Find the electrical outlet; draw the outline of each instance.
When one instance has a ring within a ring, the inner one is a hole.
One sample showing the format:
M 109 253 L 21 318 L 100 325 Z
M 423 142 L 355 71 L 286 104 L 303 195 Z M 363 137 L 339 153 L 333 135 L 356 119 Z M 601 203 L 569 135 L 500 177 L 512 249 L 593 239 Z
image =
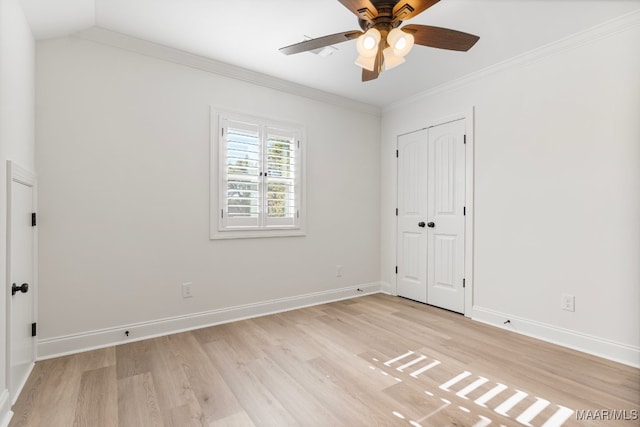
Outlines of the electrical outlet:
M 342 277 L 343 273 L 343 266 L 341 265 L 337 265 L 336 268 L 336 277 Z
M 561 297 L 561 309 L 565 311 L 575 312 L 575 297 L 574 295 L 566 294 L 562 294 Z
M 182 283 L 182 297 L 185 298 L 190 298 L 193 296 L 192 291 L 192 282 Z

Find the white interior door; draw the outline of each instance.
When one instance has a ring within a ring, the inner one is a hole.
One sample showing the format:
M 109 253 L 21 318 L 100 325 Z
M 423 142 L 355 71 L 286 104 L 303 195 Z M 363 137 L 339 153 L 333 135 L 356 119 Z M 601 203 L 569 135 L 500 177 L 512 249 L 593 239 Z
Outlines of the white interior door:
M 464 269 L 465 227 L 464 209 L 465 199 L 465 147 L 464 143 L 465 121 L 459 120 L 429 128 L 428 143 L 428 188 L 427 192 L 428 218 L 427 228 L 428 232 L 427 267 L 428 274 L 427 283 L 427 303 L 464 314 L 464 291 L 463 287 Z
M 9 233 L 8 237 L 9 279 L 9 308 L 8 312 L 9 336 L 8 360 L 9 368 L 9 390 L 14 401 L 29 375 L 35 359 L 35 339 L 32 335 L 32 324 L 35 318 L 34 303 L 34 228 L 32 224 L 32 215 L 34 211 L 34 192 L 35 176 L 10 163 L 11 182 L 9 193 Z
M 423 130 L 400 136 L 398 140 L 398 209 L 397 252 L 397 289 L 398 295 L 418 301 L 427 303 L 427 232 L 424 226 L 427 216 L 427 130 Z

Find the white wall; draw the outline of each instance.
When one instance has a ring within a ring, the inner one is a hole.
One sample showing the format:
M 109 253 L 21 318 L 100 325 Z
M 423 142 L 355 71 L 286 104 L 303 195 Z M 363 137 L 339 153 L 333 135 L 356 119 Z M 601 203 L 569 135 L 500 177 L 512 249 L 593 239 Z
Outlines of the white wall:
M 6 230 L 7 198 L 6 161 L 11 160 L 30 170 L 34 170 L 33 152 L 34 106 L 34 60 L 35 54 L 34 41 L 18 0 L 0 0 L 0 237 L 0 277 L 2 277 L 2 289 L 6 289 Z M 6 300 L 7 292 L 3 291 L 0 294 L 0 425 L 8 410 L 4 405 L 11 402 L 5 402 L 7 385 L 5 368 L 7 339 L 6 334 Z
M 355 111 L 81 39 L 65 38 L 37 42 L 37 121 L 36 162 L 39 174 L 39 211 L 40 335 L 43 340 L 270 300 L 378 282 L 379 244 L 379 184 L 380 120 L 378 115 Z M 307 237 L 209 241 L 209 104 L 226 109 L 307 125 Z M 193 281 L 193 298 L 183 301 L 179 284 Z M 336 278 L 337 264 L 344 266 L 344 276 Z
M 382 280 L 395 287 L 395 219 L 389 206 L 395 207 L 396 194 L 395 135 L 420 128 L 442 117 L 475 107 L 475 215 L 474 312 L 469 315 L 499 325 L 510 317 L 514 329 L 640 366 L 640 57 L 640 13 L 636 15 L 527 56 L 385 110 L 382 128 Z M 561 292 L 576 296 L 576 309 L 573 313 L 559 310 Z

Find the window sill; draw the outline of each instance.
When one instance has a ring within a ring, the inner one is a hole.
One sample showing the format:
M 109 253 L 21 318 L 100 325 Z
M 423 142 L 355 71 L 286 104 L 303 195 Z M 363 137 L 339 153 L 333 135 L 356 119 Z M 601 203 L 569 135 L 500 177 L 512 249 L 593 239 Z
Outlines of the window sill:
M 285 237 L 297 237 L 306 236 L 306 232 L 301 229 L 273 229 L 271 230 L 228 230 L 222 231 L 216 230 L 212 230 L 210 236 L 210 240 L 246 239 L 249 238 L 262 238 Z

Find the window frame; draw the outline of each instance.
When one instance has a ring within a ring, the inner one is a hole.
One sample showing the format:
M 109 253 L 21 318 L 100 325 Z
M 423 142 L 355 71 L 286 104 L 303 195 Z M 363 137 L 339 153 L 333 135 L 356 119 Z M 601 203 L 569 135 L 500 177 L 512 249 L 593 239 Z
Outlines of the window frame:
M 306 235 L 306 132 L 305 127 L 299 124 L 220 109 L 212 107 L 210 125 L 211 129 L 210 146 L 210 239 L 227 239 L 302 236 Z M 278 224 L 278 219 L 266 215 L 268 184 L 269 180 L 261 176 L 258 183 L 258 195 L 261 202 L 261 208 L 257 221 L 257 225 L 243 225 L 243 221 L 234 220 L 230 221 L 226 204 L 227 184 L 226 163 L 227 159 L 226 138 L 223 134 L 223 129 L 228 121 L 243 123 L 258 129 L 258 136 L 260 151 L 259 156 L 261 165 L 266 167 L 268 138 L 266 132 L 270 130 L 280 130 L 293 136 L 297 143 L 297 147 L 295 155 L 296 165 L 294 180 L 295 185 L 294 204 L 297 215 L 293 219 L 293 224 L 288 225 Z

